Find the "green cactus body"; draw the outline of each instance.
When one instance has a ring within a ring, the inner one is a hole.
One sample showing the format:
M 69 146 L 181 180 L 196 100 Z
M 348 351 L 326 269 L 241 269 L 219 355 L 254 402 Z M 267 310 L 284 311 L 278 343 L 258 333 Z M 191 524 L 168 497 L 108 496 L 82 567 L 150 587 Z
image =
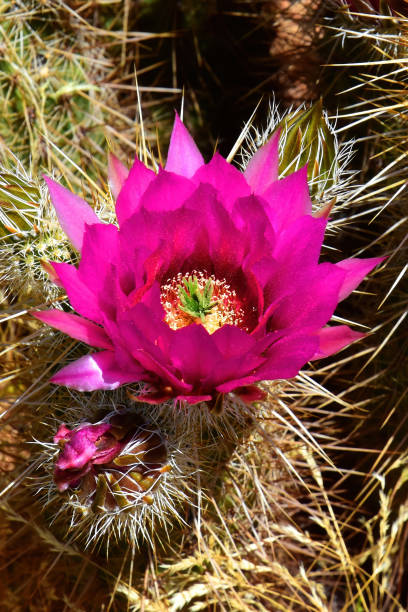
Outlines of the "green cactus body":
M 0 136 L 24 164 L 36 170 L 43 164 L 56 166 L 56 160 L 69 158 L 73 164 L 86 165 L 88 174 L 96 174 L 96 158 L 104 156 L 105 150 L 104 124 L 109 122 L 105 118 L 99 98 L 106 102 L 109 90 L 103 94 L 95 82 L 101 76 L 101 70 L 107 70 L 109 62 L 97 58 L 95 48 L 87 47 L 85 35 L 75 37 L 55 30 L 55 23 L 45 16 L 42 21 L 25 18 L 15 18 L 12 12 L 0 25 L 0 33 L 3 47 L 0 59 Z
M 52 270 L 49 261 L 75 261 L 75 255 L 69 242 L 59 225 L 44 188 L 20 168 L 15 166 L 14 170 L 0 167 L 0 288 L 5 295 L 10 294 L 14 299 L 23 300 L 32 295 L 47 299 L 57 296 L 59 289 L 50 281 L 49 274 Z

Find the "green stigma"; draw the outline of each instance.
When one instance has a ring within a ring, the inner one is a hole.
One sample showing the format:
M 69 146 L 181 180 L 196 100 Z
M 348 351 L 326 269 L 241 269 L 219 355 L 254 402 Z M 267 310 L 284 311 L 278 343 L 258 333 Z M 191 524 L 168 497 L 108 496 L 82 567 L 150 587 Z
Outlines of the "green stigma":
M 198 281 L 197 276 L 192 276 L 183 279 L 184 287 L 179 285 L 179 294 L 180 304 L 179 309 L 194 318 L 200 318 L 203 323 L 206 316 L 215 307 L 217 303 L 216 301 L 211 302 L 214 288 L 213 282 L 209 279 L 202 290 L 200 287 Z

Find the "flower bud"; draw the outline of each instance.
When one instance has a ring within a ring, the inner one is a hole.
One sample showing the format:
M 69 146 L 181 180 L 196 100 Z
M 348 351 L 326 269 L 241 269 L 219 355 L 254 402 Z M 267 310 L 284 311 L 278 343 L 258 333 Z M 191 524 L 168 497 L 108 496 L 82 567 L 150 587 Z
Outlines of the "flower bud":
M 147 425 L 142 418 L 134 414 L 115 414 L 105 421 L 96 424 L 84 423 L 72 430 L 62 424 L 54 438 L 54 442 L 61 447 L 54 471 L 54 481 L 59 491 L 75 491 L 83 510 L 96 512 L 107 511 L 114 512 L 132 508 L 135 503 L 152 503 L 152 494 L 162 474 L 168 471 L 166 446 L 160 433 Z

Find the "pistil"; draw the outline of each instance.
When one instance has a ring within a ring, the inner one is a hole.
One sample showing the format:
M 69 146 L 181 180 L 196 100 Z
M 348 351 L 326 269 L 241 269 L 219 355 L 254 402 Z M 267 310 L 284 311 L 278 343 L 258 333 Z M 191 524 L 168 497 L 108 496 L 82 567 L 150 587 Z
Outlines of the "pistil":
M 183 278 L 184 288 L 182 285 L 179 289 L 179 298 L 180 304 L 179 308 L 188 315 L 194 318 L 200 318 L 203 324 L 205 322 L 205 318 L 218 303 L 215 301 L 211 301 L 214 289 L 214 283 L 210 278 L 207 282 L 202 290 L 198 283 L 197 276 L 192 276 L 187 278 Z

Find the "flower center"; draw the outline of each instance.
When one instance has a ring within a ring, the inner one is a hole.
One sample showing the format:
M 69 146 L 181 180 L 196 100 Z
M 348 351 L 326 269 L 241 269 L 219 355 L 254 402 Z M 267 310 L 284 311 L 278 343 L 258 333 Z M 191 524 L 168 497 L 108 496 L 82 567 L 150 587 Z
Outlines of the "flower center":
M 166 314 L 165 320 L 171 329 L 178 329 L 194 323 L 203 325 L 207 331 L 211 334 L 224 325 L 231 325 L 242 326 L 244 319 L 244 313 L 235 291 L 230 286 L 225 279 L 219 280 L 213 275 L 209 276 L 205 271 L 194 271 L 190 274 L 184 275 L 180 273 L 176 276 L 167 280 L 161 288 L 161 302 Z

